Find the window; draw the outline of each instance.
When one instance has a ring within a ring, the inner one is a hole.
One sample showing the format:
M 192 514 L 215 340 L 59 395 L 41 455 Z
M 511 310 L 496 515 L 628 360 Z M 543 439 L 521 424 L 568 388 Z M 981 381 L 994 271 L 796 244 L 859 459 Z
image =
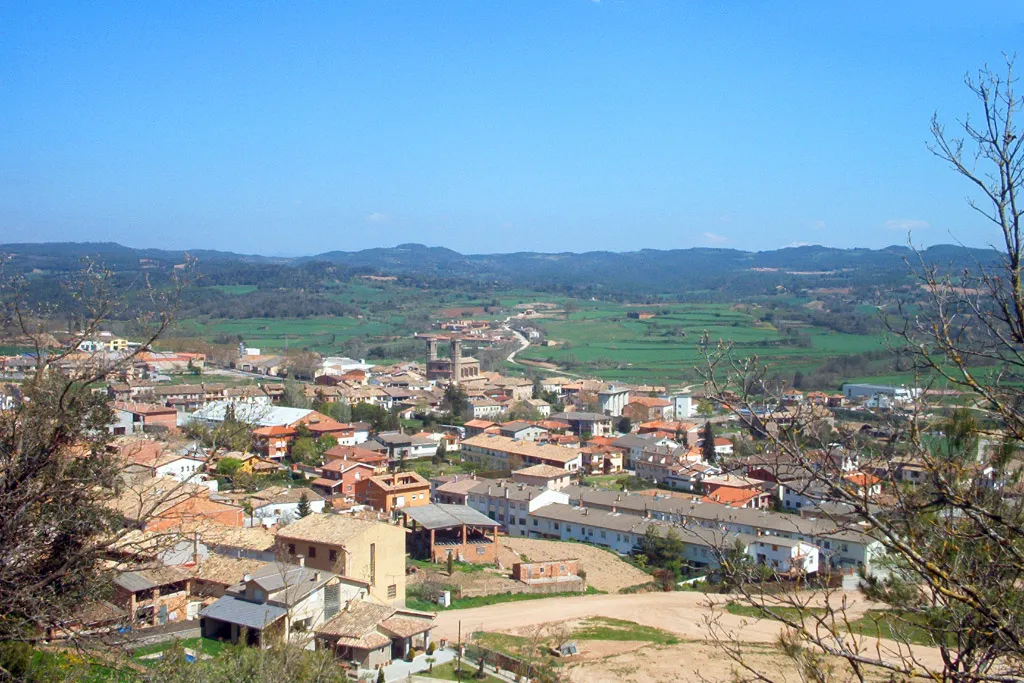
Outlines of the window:
M 392 584 L 387 587 L 387 597 L 390 599 L 394 599 L 397 595 L 397 588 L 396 584 Z
M 312 559 L 316 557 L 316 546 L 315 546 L 310 545 L 308 549 L 308 558 Z
M 555 530 L 559 530 L 560 527 L 558 522 L 553 523 L 553 527 Z
M 571 533 L 572 529 L 573 528 L 569 525 L 566 525 L 566 529 L 565 527 L 566 532 L 567 532 Z
M 294 543 L 289 543 L 288 546 L 288 552 L 290 555 L 294 555 L 296 551 L 296 547 Z
M 526 524 L 526 519 L 524 518 L 519 518 L 519 525 L 521 525 L 525 526 Z M 536 520 L 534 520 L 535 522 L 536 524 Z
M 336 561 L 338 556 L 337 554 L 337 550 L 335 549 L 329 549 L 329 560 L 332 562 Z
M 538 521 L 535 517 L 533 520 L 533 525 L 535 526 L 539 526 L 539 522 Z

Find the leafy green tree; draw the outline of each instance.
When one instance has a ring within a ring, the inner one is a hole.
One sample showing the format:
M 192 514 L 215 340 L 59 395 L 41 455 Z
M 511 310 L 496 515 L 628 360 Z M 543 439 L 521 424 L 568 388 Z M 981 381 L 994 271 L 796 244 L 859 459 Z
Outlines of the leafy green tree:
M 229 478 L 235 475 L 243 464 L 241 460 L 231 457 L 224 457 L 217 463 L 216 470 L 217 474 Z
M 506 416 L 509 421 L 516 420 L 533 421 L 540 420 L 541 416 L 538 410 L 531 405 L 523 401 L 518 401 L 511 406 L 507 412 Z
M 286 380 L 284 384 L 284 391 L 280 401 L 282 405 L 295 408 L 312 408 L 312 401 L 306 396 L 305 389 L 305 385 L 294 380 Z
M 321 413 L 330 417 L 342 423 L 347 423 L 352 421 L 352 406 L 348 403 L 344 401 L 334 401 L 330 402 L 318 402 L 314 403 L 314 409 Z
M 355 421 L 368 423 L 372 426 L 373 430 L 378 432 L 396 430 L 399 426 L 398 417 L 381 406 L 367 403 L 356 403 L 352 408 L 352 420 Z
M 446 461 L 447 451 L 447 439 L 442 438 L 439 442 L 432 460 L 433 464 L 438 465 L 443 463 Z
M 297 509 L 298 518 L 304 518 L 310 515 L 312 512 L 308 496 L 304 491 L 300 496 Z
M 241 506 L 243 513 L 249 518 L 250 526 L 254 526 L 254 518 L 255 510 L 251 500 L 250 499 L 246 499 L 242 502 Z
M 309 465 L 319 465 L 321 456 L 315 439 L 308 436 L 301 436 L 294 439 L 291 445 L 290 456 L 292 461 Z
M 316 439 L 316 443 L 318 454 L 322 457 L 325 452 L 338 445 L 338 439 L 333 435 L 329 434 L 325 434 Z
M 702 440 L 701 447 L 702 457 L 705 462 L 712 465 L 718 464 L 718 455 L 715 449 L 715 437 L 713 427 L 710 421 L 706 421 L 701 436 Z
M 451 415 L 452 422 L 459 422 L 472 418 L 473 412 L 472 407 L 464 390 L 459 384 L 453 382 L 446 387 L 442 404 L 442 409 Z
M 623 416 L 618 419 L 616 426 L 617 431 L 623 434 L 630 434 L 632 431 L 632 423 L 631 419 L 627 416 Z

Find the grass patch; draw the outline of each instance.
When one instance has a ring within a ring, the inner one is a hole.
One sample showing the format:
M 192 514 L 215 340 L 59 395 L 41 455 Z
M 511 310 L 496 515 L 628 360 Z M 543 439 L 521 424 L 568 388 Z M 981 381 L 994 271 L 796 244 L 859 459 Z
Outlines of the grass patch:
M 727 612 L 738 616 L 759 619 L 773 619 L 780 617 L 799 622 L 802 615 L 825 615 L 825 608 L 808 608 L 802 609 L 794 607 L 774 606 L 768 607 L 775 616 L 761 606 L 740 604 L 736 602 L 728 602 L 725 607 Z
M 141 647 L 133 651 L 132 656 L 137 660 L 144 656 L 167 651 L 177 644 L 184 648 L 196 651 L 213 657 L 217 656 L 225 649 L 226 645 L 223 641 L 198 637 L 164 642 Z
M 593 617 L 585 620 L 581 626 L 573 633 L 573 637 L 580 640 L 623 641 L 640 641 L 663 645 L 674 645 L 680 642 L 677 636 L 663 629 L 644 625 L 629 621 L 604 617 Z
M 933 646 L 937 645 L 931 633 L 925 626 L 925 615 L 902 613 L 896 611 L 882 610 L 869 610 L 859 619 L 850 623 L 851 632 L 865 637 L 890 639 L 917 645 Z M 947 637 L 948 645 L 955 645 L 956 641 L 955 635 L 950 633 Z M 935 635 L 941 638 L 941 633 Z
M 426 571 L 436 571 L 446 573 L 446 563 L 435 563 L 430 561 L 407 558 L 407 565 L 415 566 Z M 466 573 L 478 573 L 494 567 L 494 565 L 475 564 L 456 561 L 452 563 L 454 571 Z
M 482 632 L 477 632 L 473 638 L 473 643 L 485 648 L 506 654 L 513 657 L 519 657 L 530 650 L 532 640 L 530 637 L 513 635 L 504 633 Z
M 574 597 L 582 595 L 602 594 L 606 593 L 589 586 L 585 592 L 568 592 L 541 594 L 527 593 L 509 593 L 465 598 L 453 599 L 450 607 L 446 609 L 435 603 L 429 602 L 418 597 L 408 596 L 406 603 L 409 608 L 424 611 L 445 611 L 459 609 L 466 609 L 510 602 L 516 602 L 540 599 L 564 597 Z
M 490 675 L 486 675 L 481 679 L 475 678 L 477 668 L 464 663 L 461 670 L 461 676 L 458 675 L 455 667 L 457 662 L 449 662 L 444 664 L 435 666 L 431 672 L 424 671 L 416 675 L 419 676 L 441 680 L 455 681 L 458 680 L 481 681 L 484 683 L 504 683 L 503 680 Z

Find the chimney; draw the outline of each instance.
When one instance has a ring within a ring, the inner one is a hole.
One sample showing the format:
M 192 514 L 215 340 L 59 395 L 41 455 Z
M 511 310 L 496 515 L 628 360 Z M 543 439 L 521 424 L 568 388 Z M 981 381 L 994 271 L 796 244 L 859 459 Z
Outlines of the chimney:
M 507 486 L 506 486 L 504 490 L 504 498 L 507 499 L 509 498 L 509 490 Z
M 312 580 L 315 582 L 319 581 L 321 575 L 319 571 L 315 571 Z
M 297 562 L 299 567 L 305 567 L 305 557 L 301 555 L 297 555 Z

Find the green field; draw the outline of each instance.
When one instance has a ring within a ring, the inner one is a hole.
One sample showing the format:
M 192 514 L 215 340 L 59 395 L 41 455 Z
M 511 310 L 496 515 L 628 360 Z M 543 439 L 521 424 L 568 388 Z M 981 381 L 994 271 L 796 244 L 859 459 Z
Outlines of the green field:
M 222 319 L 201 317 L 180 322 L 181 333 L 232 343 L 239 337 L 250 346 L 274 352 L 309 349 L 325 355 L 347 353 L 376 359 L 420 360 L 420 347 L 413 339 L 414 333 L 428 330 L 433 322 L 469 312 L 479 319 L 500 320 L 516 312 L 515 305 L 546 301 L 572 310 L 568 315 L 560 311 L 532 321 L 559 347 L 530 346 L 519 359 L 555 363 L 559 372 L 608 380 L 674 386 L 699 382 L 705 362 L 698 345 L 706 331 L 714 347 L 720 340 L 732 345 L 734 358 L 755 356 L 770 367 L 770 373 L 787 379 L 798 370 L 806 374 L 832 358 L 882 349 L 886 346 L 881 334 L 864 335 L 846 334 L 791 321 L 784 328 L 759 320 L 765 309 L 758 305 L 667 303 L 655 306 L 640 306 L 593 300 L 576 300 L 525 290 L 505 290 L 488 294 L 417 289 L 390 283 L 354 280 L 329 286 L 330 297 L 356 308 L 360 315 L 283 318 Z M 241 297 L 253 290 L 249 284 L 218 288 Z M 848 381 L 882 381 L 897 377 L 844 377 Z M 641 311 L 656 312 L 655 318 L 640 320 L 628 316 Z M 510 375 L 528 372 L 524 365 L 505 365 Z M 878 364 L 880 374 L 893 372 Z
M 706 331 L 713 345 L 720 341 L 731 343 L 738 358 L 755 355 L 772 366 L 772 371 L 783 375 L 799 369 L 806 371 L 837 355 L 856 354 L 885 347 L 883 337 L 843 334 L 820 328 L 806 327 L 800 330 L 810 341 L 809 347 L 796 344 L 775 327 L 758 321 L 754 316 L 726 305 L 671 304 L 646 310 L 668 310 L 668 314 L 645 320 L 630 319 L 627 313 L 646 309 L 587 301 L 585 308 L 566 316 L 540 320 L 550 339 L 561 342 L 564 346 L 528 348 L 521 358 L 554 362 L 567 369 L 612 380 L 641 381 L 668 384 L 698 380 L 696 369 L 705 363 L 697 345 Z
M 181 329 L 210 340 L 215 339 L 218 335 L 241 336 L 249 346 L 276 351 L 310 349 L 322 352 L 330 352 L 334 347 L 354 336 L 378 337 L 393 334 L 396 326 L 391 322 L 340 317 L 317 317 L 302 319 L 281 318 L 277 319 L 216 319 L 205 322 L 186 320 L 179 323 Z

